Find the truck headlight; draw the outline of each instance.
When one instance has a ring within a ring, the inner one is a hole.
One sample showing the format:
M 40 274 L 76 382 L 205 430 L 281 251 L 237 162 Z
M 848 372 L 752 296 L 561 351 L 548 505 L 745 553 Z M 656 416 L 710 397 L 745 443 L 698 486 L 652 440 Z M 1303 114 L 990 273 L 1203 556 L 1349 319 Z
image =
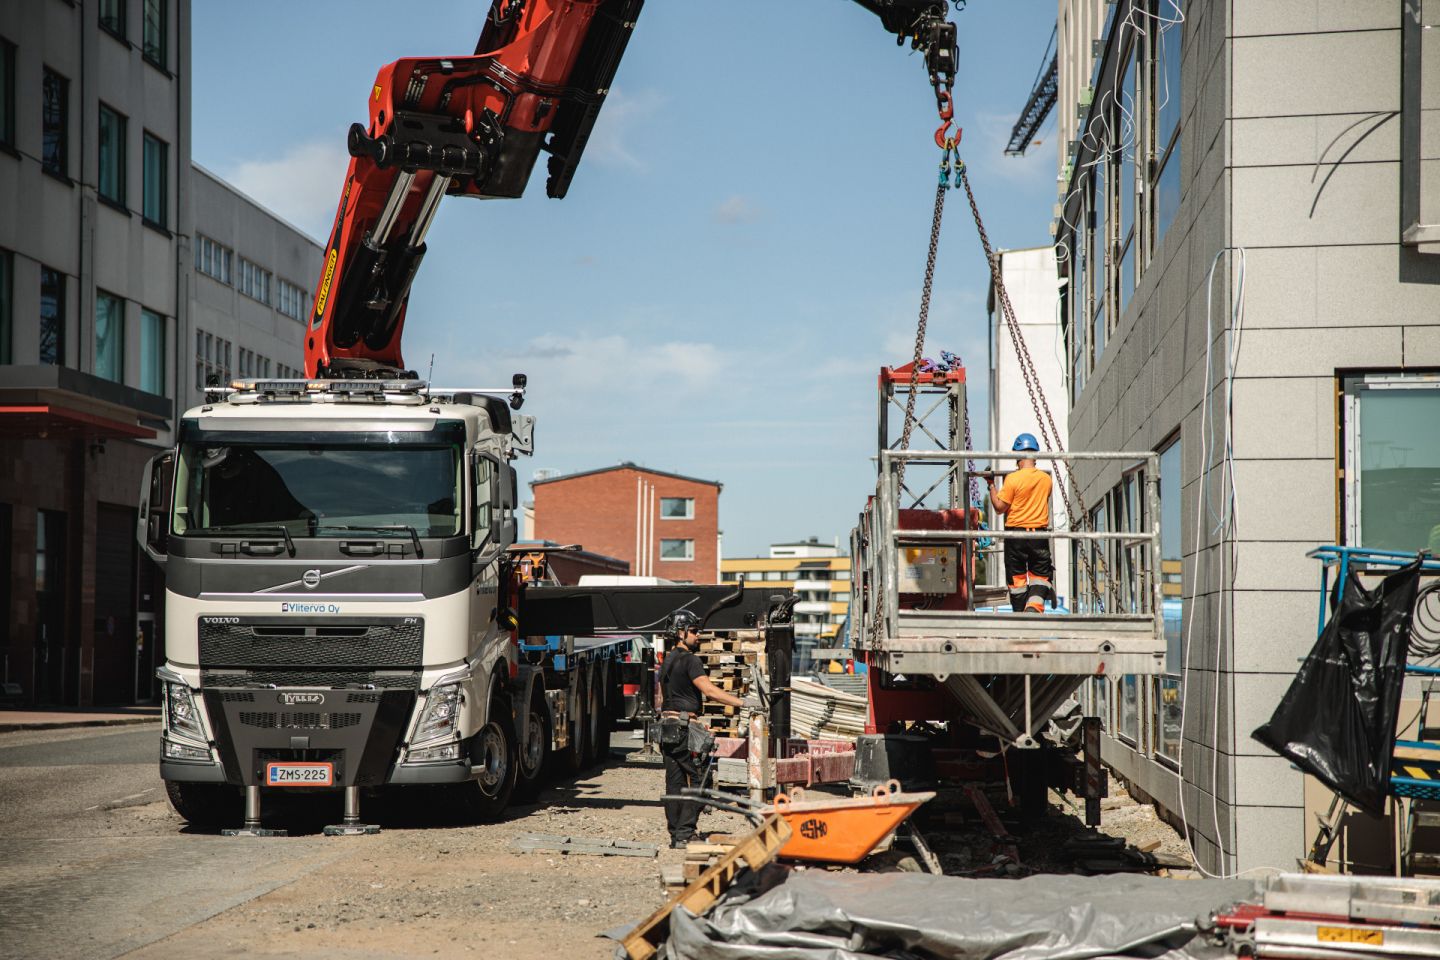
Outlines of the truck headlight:
M 209 748 L 190 745 L 164 737 L 163 742 L 163 750 L 165 759 L 200 761 L 209 761 L 213 759 Z
M 453 761 L 459 759 L 460 745 L 457 740 L 442 745 L 420 748 L 413 748 L 408 751 L 407 761 L 414 762 Z
M 191 690 L 185 682 L 166 682 L 166 707 L 167 727 L 173 733 L 203 742 L 206 740 Z
M 419 743 L 454 736 L 457 730 L 459 710 L 463 702 L 463 696 L 460 684 L 435 685 L 428 693 L 425 709 L 414 736 L 414 742 Z

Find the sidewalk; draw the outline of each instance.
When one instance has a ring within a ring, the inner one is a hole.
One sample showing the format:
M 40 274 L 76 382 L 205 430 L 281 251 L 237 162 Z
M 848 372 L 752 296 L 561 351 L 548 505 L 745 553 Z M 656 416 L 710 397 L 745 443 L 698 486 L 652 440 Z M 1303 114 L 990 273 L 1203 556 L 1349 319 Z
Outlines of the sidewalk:
M 92 708 L 70 708 L 0 709 L 0 733 L 24 730 L 37 730 L 130 725 L 157 722 L 161 719 L 159 705 Z

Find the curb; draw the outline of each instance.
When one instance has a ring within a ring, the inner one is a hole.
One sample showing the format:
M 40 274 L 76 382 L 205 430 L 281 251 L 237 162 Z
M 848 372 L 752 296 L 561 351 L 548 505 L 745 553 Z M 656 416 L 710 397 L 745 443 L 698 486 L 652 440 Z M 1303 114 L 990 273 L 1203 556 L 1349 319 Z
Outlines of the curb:
M 93 727 L 127 726 L 161 722 L 161 718 L 158 715 L 102 719 L 85 719 L 23 722 L 10 723 L 0 722 L 0 733 L 42 730 L 56 730 Z

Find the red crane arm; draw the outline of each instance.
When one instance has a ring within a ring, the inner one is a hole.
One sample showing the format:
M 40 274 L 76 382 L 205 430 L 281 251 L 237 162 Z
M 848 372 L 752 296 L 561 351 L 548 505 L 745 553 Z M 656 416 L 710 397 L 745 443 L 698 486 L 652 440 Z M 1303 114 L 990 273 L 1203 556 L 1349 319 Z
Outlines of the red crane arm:
M 306 377 L 407 377 L 400 342 L 411 284 L 425 252 L 424 239 L 444 195 L 510 199 L 522 195 L 542 148 L 550 154 L 546 194 L 554 198 L 564 197 L 645 0 L 494 0 L 472 56 L 405 58 L 381 68 L 370 93 L 368 125 L 353 124 L 348 139 L 350 162 L 317 287 L 305 342 Z M 931 75 L 953 76 L 955 28 L 946 22 L 947 0 L 858 0 L 904 42 L 926 49 Z

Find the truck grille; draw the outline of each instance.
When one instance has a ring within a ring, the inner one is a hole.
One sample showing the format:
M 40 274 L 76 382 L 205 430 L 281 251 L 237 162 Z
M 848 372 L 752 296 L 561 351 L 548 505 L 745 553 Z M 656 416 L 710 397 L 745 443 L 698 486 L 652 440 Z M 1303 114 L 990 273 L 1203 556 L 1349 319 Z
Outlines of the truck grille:
M 242 711 L 238 715 L 240 723 L 246 726 L 267 729 L 341 729 L 360 724 L 363 715 L 356 712 L 335 713 L 305 712 Z
M 246 669 L 293 666 L 319 670 L 342 668 L 369 670 L 392 668 L 418 668 L 422 662 L 424 629 L 419 618 L 331 618 L 321 622 L 292 621 L 263 618 L 201 617 L 198 628 L 200 666 L 212 669 Z
M 213 687 L 341 688 L 349 686 L 373 686 L 380 689 L 419 689 L 419 672 L 372 673 L 366 670 L 323 670 L 303 669 L 290 670 L 262 669 L 258 670 L 202 670 L 202 685 Z

